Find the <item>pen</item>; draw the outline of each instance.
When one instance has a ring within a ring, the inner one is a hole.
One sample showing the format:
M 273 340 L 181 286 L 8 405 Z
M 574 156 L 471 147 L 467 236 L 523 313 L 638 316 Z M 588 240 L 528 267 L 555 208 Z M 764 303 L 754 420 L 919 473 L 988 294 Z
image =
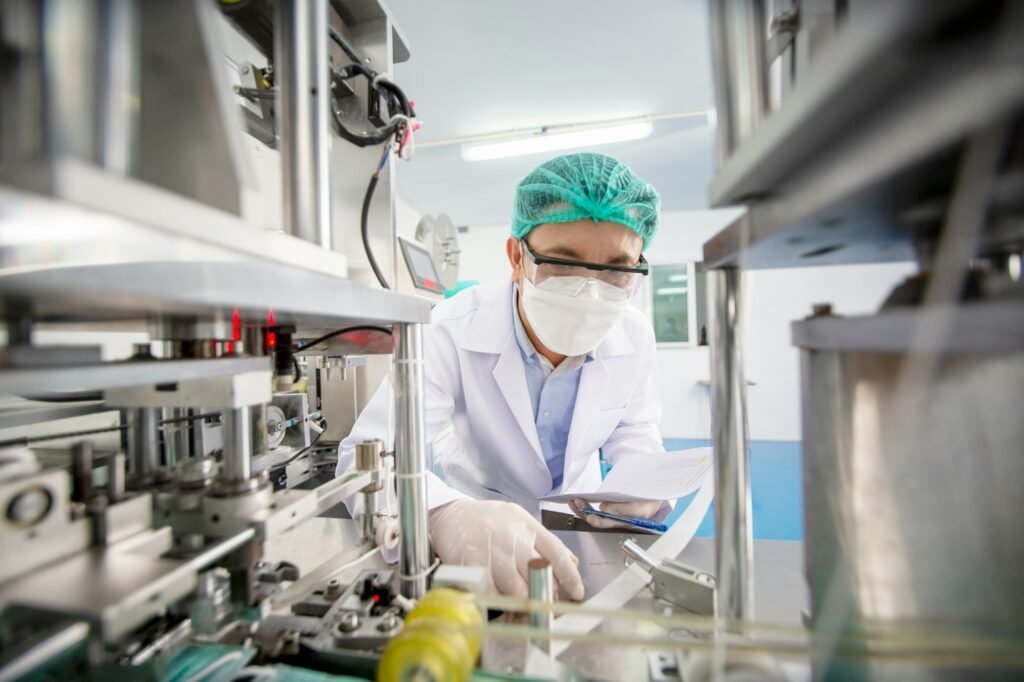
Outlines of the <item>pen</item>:
M 583 514 L 592 514 L 608 519 L 622 522 L 635 527 L 659 533 L 664 533 L 668 530 L 668 526 L 662 523 L 646 519 L 627 517 L 595 509 L 583 510 Z

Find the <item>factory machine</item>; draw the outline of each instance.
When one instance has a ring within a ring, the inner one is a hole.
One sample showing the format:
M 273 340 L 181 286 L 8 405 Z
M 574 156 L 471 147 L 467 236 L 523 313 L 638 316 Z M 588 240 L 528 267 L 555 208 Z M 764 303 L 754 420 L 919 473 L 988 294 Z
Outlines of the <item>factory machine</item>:
M 417 227 L 396 225 L 392 194 L 417 125 L 412 101 L 388 72 L 410 55 L 401 31 L 378 0 L 8 0 L 0 6 L 0 306 L 5 334 L 0 373 L 0 679 L 326 679 L 332 675 L 390 680 L 559 678 L 664 680 L 1014 677 L 1023 671 L 1022 397 L 1024 385 L 1021 267 L 1021 113 L 1024 108 L 1024 22 L 1017 2 L 711 2 L 721 151 L 714 204 L 747 203 L 747 215 L 708 243 L 716 473 L 665 537 L 558 531 L 580 560 L 589 600 L 581 605 L 552 602 L 550 568 L 530 563 L 530 600 L 485 595 L 481 568 L 435 566 L 427 535 L 421 329 L 440 293 L 457 278 L 458 246 L 450 219 L 429 216 Z M 747 268 L 912 259 L 921 266 L 874 317 L 844 318 L 824 304 L 793 326 L 803 363 L 807 548 L 802 572 L 799 543 L 752 542 L 741 349 L 742 277 Z M 384 376 L 393 385 L 393 441 L 357 443 L 354 469 L 335 475 L 337 445 Z M 717 538 L 690 540 L 715 490 Z M 367 514 L 335 519 L 341 501 L 361 495 Z
M 711 2 L 720 163 L 710 193 L 713 206 L 745 204 L 747 213 L 704 244 L 704 261 L 714 285 L 711 344 L 714 429 L 718 477 L 719 613 L 741 622 L 758 622 L 752 579 L 760 564 L 751 537 L 742 347 L 745 270 L 860 263 L 915 261 L 918 271 L 894 288 L 876 314 L 849 318 L 823 300 L 792 326 L 792 338 L 801 355 L 806 580 L 815 677 L 827 679 L 1020 679 L 1024 644 L 1024 538 L 1019 517 L 1024 500 L 1024 427 L 1021 408 L 1024 393 L 1024 7 L 1015 2 L 835 2 L 819 0 Z

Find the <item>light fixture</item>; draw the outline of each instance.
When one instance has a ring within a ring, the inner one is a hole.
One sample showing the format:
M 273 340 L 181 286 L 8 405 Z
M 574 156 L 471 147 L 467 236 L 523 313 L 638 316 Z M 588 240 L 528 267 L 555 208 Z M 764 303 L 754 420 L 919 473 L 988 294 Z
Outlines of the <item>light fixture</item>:
M 687 275 L 683 273 L 678 274 L 669 275 L 668 280 L 670 282 L 683 282 L 687 280 Z
M 655 294 L 660 296 L 664 296 L 680 294 L 685 294 L 689 291 L 687 287 L 683 286 L 684 287 L 668 287 L 660 288 L 655 290 Z
M 542 130 L 532 135 L 501 139 L 473 144 L 462 144 L 461 157 L 467 161 L 480 161 L 575 148 L 596 146 L 606 144 L 646 138 L 651 134 L 653 127 L 651 121 L 641 121 L 610 126 L 594 127 L 576 127 L 563 131 Z

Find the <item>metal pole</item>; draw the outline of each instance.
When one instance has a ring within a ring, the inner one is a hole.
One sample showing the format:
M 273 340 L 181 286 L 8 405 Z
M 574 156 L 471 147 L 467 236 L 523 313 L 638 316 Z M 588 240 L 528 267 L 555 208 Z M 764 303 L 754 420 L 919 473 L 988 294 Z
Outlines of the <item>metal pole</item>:
M 427 521 L 426 475 L 426 442 L 424 409 L 423 352 L 422 325 L 405 323 L 397 325 L 398 341 L 395 353 L 394 385 L 396 424 L 395 455 L 400 533 L 400 552 L 399 556 L 400 586 L 402 595 L 409 598 L 420 598 L 425 594 L 430 555 Z
M 733 77 L 730 66 L 728 50 L 727 15 L 726 5 L 723 0 L 709 0 L 708 6 L 709 16 L 711 51 L 714 81 L 717 128 L 717 155 L 719 168 L 732 153 L 736 145 L 736 136 L 733 124 L 733 105 L 730 85 Z
M 362 537 L 365 542 L 375 542 L 375 516 L 378 510 L 377 499 L 377 493 L 382 489 L 383 485 L 379 480 L 361 489 L 364 504 L 362 520 Z M 355 446 L 355 459 L 356 469 L 360 471 L 380 471 L 383 448 L 383 442 L 378 439 L 360 441 Z
M 710 351 L 711 369 L 711 401 L 716 483 L 716 555 L 718 575 L 716 598 L 716 612 L 718 617 L 753 620 L 753 562 L 750 485 L 746 425 L 745 379 L 742 360 L 741 295 L 742 277 L 738 269 L 709 270 L 711 325 Z
M 284 231 L 330 250 L 331 244 L 330 177 L 329 155 L 330 151 L 329 99 L 328 0 L 278 0 L 275 39 L 275 75 L 279 92 L 277 104 L 283 184 Z
M 130 475 L 133 483 L 137 484 L 150 482 L 155 476 L 159 465 L 158 425 L 160 418 L 160 408 L 133 408 L 128 411 L 130 418 L 128 445 L 129 445 Z
M 248 407 L 224 409 L 222 418 L 223 448 L 223 460 L 221 474 L 221 478 L 226 481 L 245 481 L 252 477 L 251 462 L 252 448 L 250 412 Z
M 541 557 L 528 561 L 528 595 L 530 600 L 549 604 L 554 601 L 554 593 L 552 569 L 549 562 Z M 549 631 L 553 628 L 554 612 L 535 610 L 531 612 L 531 625 Z
M 733 152 L 743 138 L 756 128 L 767 110 L 769 95 L 766 56 L 766 14 L 763 0 L 710 0 L 709 7 L 713 69 L 715 85 L 718 138 L 718 158 L 720 166 Z

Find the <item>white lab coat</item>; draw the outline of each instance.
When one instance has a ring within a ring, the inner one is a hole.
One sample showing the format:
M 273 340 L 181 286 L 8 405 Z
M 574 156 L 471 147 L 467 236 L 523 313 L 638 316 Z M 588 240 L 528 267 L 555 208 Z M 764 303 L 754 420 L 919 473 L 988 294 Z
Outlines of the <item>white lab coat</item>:
M 624 453 L 656 453 L 664 450 L 658 426 L 660 407 L 655 376 L 655 339 L 650 321 L 633 307 L 594 352 L 594 359 L 583 366 L 565 454 L 563 482 L 559 490 L 552 490 L 552 481 L 539 442 L 521 354 L 514 333 L 511 282 L 475 287 L 437 305 L 424 332 L 425 413 L 428 448 L 428 505 L 431 509 L 462 497 L 514 501 L 539 516 L 538 498 L 559 492 L 592 491 L 600 484 L 599 449 L 612 464 Z M 352 466 L 356 441 L 380 437 L 390 449 L 393 435 L 390 380 L 384 381 L 359 417 L 349 436 L 339 446 L 338 475 Z M 362 511 L 359 495 L 347 502 L 353 515 Z

